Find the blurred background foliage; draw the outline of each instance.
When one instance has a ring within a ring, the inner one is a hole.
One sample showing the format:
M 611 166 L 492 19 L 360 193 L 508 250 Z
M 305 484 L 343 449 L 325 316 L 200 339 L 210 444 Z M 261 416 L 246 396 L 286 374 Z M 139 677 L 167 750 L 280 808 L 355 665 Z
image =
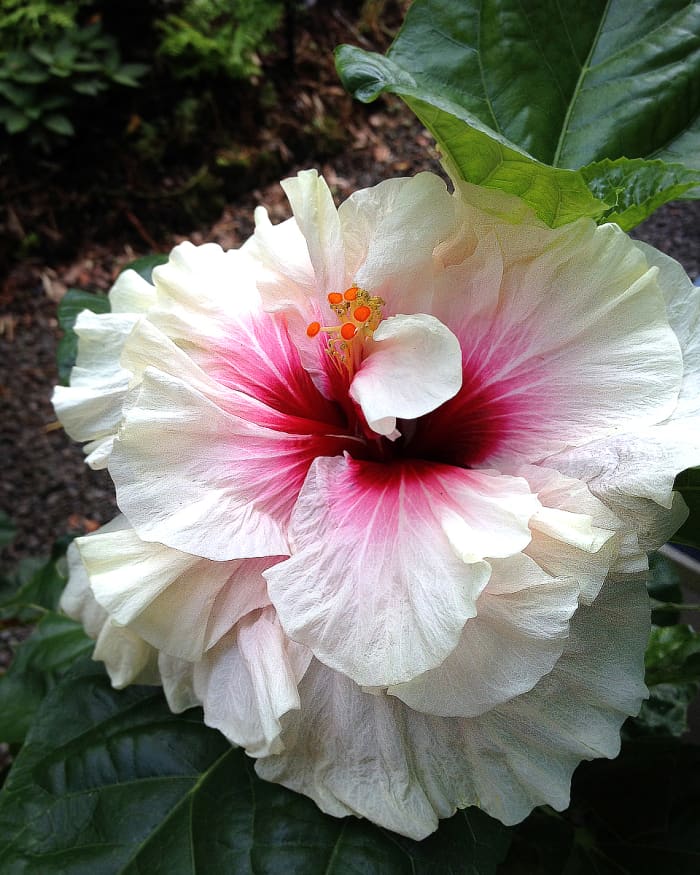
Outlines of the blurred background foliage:
M 0 195 L 8 208 L 9 220 L 0 222 L 0 267 L 27 257 L 70 257 L 77 244 L 65 230 L 73 226 L 90 227 L 110 240 L 124 220 L 124 204 L 137 202 L 141 225 L 158 229 L 165 221 L 173 233 L 216 218 L 226 200 L 283 175 L 294 162 L 325 160 L 348 143 L 343 95 L 333 64 L 332 50 L 350 31 L 374 47 L 385 49 L 408 3 L 397 0 L 230 0 L 4 0 L 0 5 Z M 52 191 L 43 204 L 41 190 Z

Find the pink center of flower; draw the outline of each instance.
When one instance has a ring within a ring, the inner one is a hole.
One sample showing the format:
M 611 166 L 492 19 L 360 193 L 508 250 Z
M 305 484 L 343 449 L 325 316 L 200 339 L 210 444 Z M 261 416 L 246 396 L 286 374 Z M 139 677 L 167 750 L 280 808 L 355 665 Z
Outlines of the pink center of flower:
M 339 320 L 336 325 L 323 326 L 317 321 L 311 322 L 307 328 L 307 334 L 311 339 L 322 333 L 327 335 L 326 351 L 336 369 L 342 376 L 352 378 L 362 361 L 364 347 L 380 323 L 382 316 L 383 299 L 354 285 L 342 292 L 328 293 L 328 306 Z

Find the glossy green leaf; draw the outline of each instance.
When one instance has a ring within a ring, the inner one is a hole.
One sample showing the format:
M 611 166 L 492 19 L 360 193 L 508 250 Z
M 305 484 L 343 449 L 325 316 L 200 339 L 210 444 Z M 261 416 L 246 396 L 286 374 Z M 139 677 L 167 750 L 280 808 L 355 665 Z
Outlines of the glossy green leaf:
M 688 519 L 673 537 L 672 542 L 700 549 L 700 467 L 696 467 L 687 470 L 678 475 L 673 488 L 682 494 L 690 512 Z
M 76 362 L 78 339 L 73 329 L 76 320 L 79 313 L 86 309 L 99 313 L 109 312 L 110 308 L 109 299 L 104 295 L 95 294 L 75 289 L 69 289 L 58 305 L 57 314 L 59 325 L 64 333 L 57 347 L 57 367 L 60 381 L 64 386 L 68 384 L 71 369 Z
M 75 662 L 79 658 L 91 652 L 95 643 L 86 636 L 81 626 L 69 618 L 53 613 L 48 613 L 42 617 L 29 639 L 19 645 L 9 669 L 0 679 L 0 741 L 15 743 L 23 742 L 35 714 L 46 694 Z
M 620 158 L 614 161 L 607 159 L 582 167 L 581 172 L 592 192 L 611 206 L 603 217 L 606 221 L 616 222 L 624 230 L 629 231 L 647 218 L 662 205 L 685 196 L 700 184 L 700 170 L 690 169 L 680 164 L 671 164 L 656 160 L 632 159 Z
M 46 697 L 0 796 L 0 858 L 6 872 L 30 875 L 166 873 L 170 875 L 228 875 L 232 873 L 298 873 L 308 875 L 438 875 L 449 872 L 482 875 L 494 874 L 507 849 L 511 832 L 479 811 L 460 812 L 427 841 L 417 844 L 353 818 L 339 820 L 322 814 L 310 799 L 256 778 L 252 761 L 203 724 L 196 709 L 179 716 L 171 715 L 157 688 L 130 687 L 120 692 L 113 691 L 100 667 L 87 660 L 78 665 Z
M 400 95 L 436 138 L 447 159 L 470 181 L 516 193 L 516 186 L 546 222 L 563 224 L 570 211 L 594 216 L 597 200 L 589 193 L 585 204 L 581 176 L 558 177 L 553 169 L 577 169 L 605 159 L 660 158 L 700 171 L 700 4 L 695 0 L 596 0 L 583 4 L 575 0 L 466 0 L 415 0 L 397 37 L 385 56 L 343 45 L 337 52 L 337 69 L 348 91 L 368 102 L 386 90 Z M 656 206 L 647 196 L 620 205 L 619 196 L 610 205 L 630 227 L 638 213 Z M 652 184 L 649 166 L 625 166 L 627 187 L 644 191 Z M 562 202 L 553 219 L 550 204 L 541 205 L 539 191 L 526 188 L 528 172 L 533 185 L 549 186 Z M 666 186 L 676 196 L 698 194 L 698 185 L 685 187 L 686 179 Z M 615 194 L 614 180 L 604 185 L 607 168 L 598 168 L 598 189 Z M 632 173 L 641 175 L 633 184 Z
M 554 168 L 535 160 L 522 149 L 491 129 L 476 116 L 446 95 L 439 84 L 434 84 L 432 92 L 423 85 L 418 85 L 388 58 L 348 46 L 341 46 L 336 52 L 336 66 L 346 88 L 358 98 L 367 102 L 374 99 L 383 91 L 392 91 L 399 94 L 437 141 L 449 172 L 471 183 L 517 195 L 532 207 L 540 218 L 553 228 L 585 216 L 599 218 L 608 207 L 592 194 L 580 173 L 570 170 Z

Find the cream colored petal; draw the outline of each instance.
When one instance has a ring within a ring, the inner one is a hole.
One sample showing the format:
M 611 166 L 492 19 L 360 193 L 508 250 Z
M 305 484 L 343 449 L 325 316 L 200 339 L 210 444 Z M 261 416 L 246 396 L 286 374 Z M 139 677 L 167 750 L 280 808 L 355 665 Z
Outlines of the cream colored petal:
M 435 829 L 439 818 L 451 816 L 456 809 L 476 805 L 508 825 L 519 822 L 537 805 L 548 804 L 561 811 L 568 805 L 571 774 L 581 759 L 616 756 L 620 745 L 619 730 L 627 715 L 636 714 L 647 691 L 643 684 L 644 654 L 649 628 L 649 605 L 643 582 L 608 583 L 592 606 L 577 610 L 565 652 L 553 670 L 528 692 L 475 718 L 441 718 L 415 712 L 392 697 L 361 692 L 349 679 L 313 661 L 300 685 L 301 711 L 289 713 L 283 720 L 283 753 L 259 760 L 255 767 L 260 776 L 311 796 L 325 812 L 338 816 L 353 813 L 419 841 Z
M 296 685 L 305 672 L 311 656 L 306 649 L 285 637 L 271 607 L 249 614 L 239 622 L 234 630 L 222 638 L 194 667 L 194 692 L 203 703 L 205 723 L 222 731 L 233 744 L 245 747 L 249 755 L 260 756 L 281 750 L 279 742 L 280 720 L 285 713 L 300 706 Z
M 570 578 L 556 579 L 547 574 L 532 560 L 522 554 L 507 559 L 491 560 L 492 572 L 489 582 L 477 600 L 477 615 L 467 621 L 457 645 L 441 665 L 408 682 L 388 689 L 388 694 L 396 696 L 415 710 L 446 717 L 475 717 L 533 688 L 540 678 L 552 670 L 564 649 L 569 632 L 569 622 L 578 605 L 579 589 L 578 582 Z

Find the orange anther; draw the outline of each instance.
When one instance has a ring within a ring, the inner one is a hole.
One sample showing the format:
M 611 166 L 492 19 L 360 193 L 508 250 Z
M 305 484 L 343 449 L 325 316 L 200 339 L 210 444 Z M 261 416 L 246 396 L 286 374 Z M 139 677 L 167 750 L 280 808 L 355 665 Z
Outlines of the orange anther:
M 309 324 L 306 330 L 307 336 L 311 337 L 315 337 L 320 332 L 321 328 L 320 323 L 316 321 Z
M 330 293 L 327 295 L 328 301 L 331 305 L 336 305 L 342 303 L 343 299 L 343 294 L 335 292 L 337 293 Z
M 352 301 L 356 300 L 358 293 L 358 288 L 355 286 L 349 288 L 345 291 L 343 296 L 346 301 Z
M 346 323 L 342 325 L 340 331 L 341 337 L 345 340 L 350 340 L 356 335 L 357 331 L 356 327 L 351 323 Z
M 359 322 L 365 322 L 371 315 L 371 309 L 365 305 L 361 305 L 354 310 L 353 315 L 354 319 Z

